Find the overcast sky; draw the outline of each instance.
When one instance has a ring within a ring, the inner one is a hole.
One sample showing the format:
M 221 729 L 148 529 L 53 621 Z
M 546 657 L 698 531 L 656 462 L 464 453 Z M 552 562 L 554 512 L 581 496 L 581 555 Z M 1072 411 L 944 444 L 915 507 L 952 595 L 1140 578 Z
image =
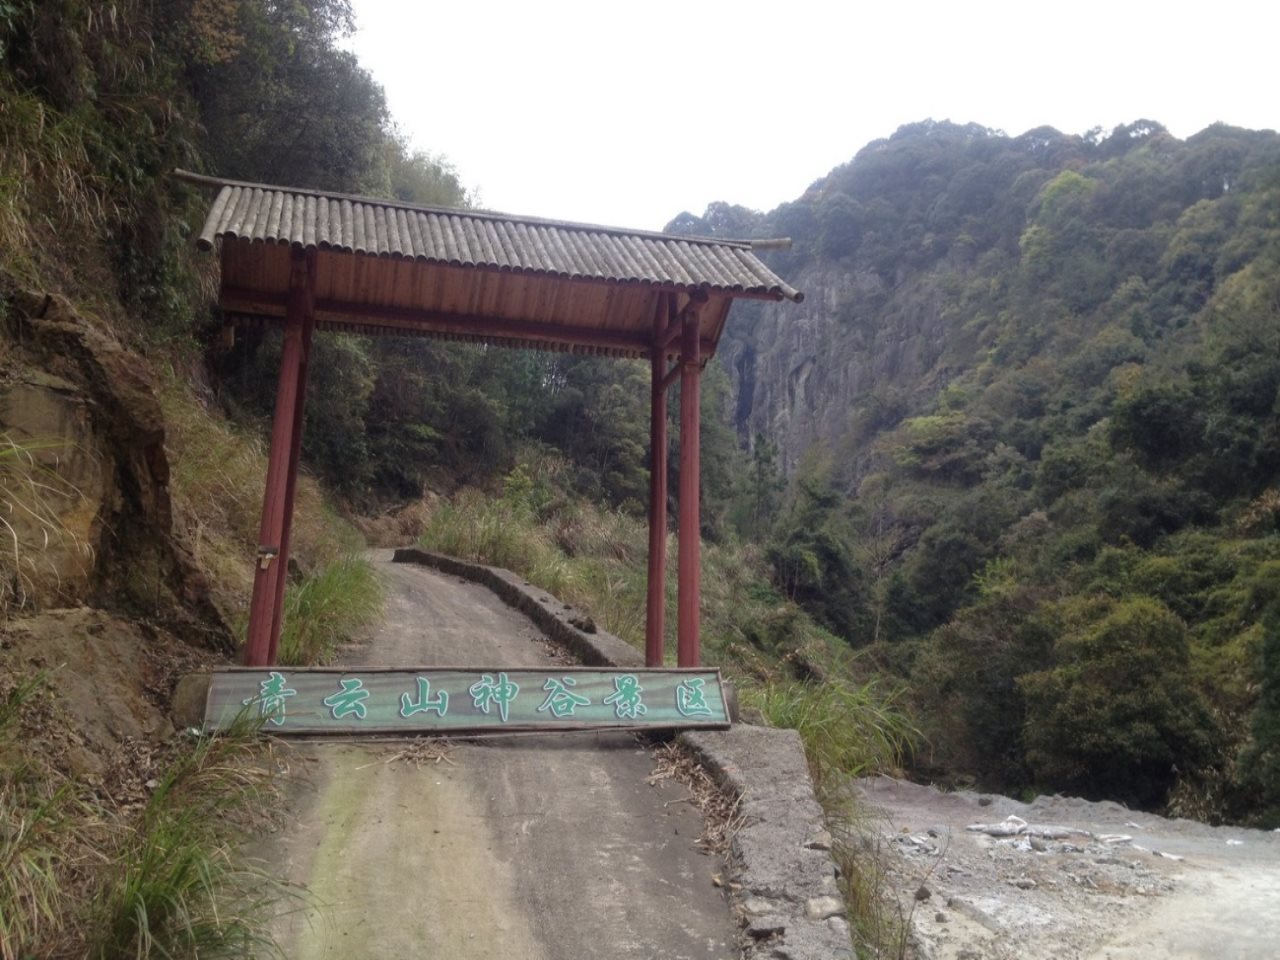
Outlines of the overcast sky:
M 350 45 L 385 89 L 393 115 L 415 146 L 446 156 L 485 206 L 502 211 L 641 228 L 659 228 L 683 209 L 700 214 L 710 201 L 723 200 L 765 210 L 798 196 L 812 181 L 903 124 L 931 118 L 998 128 L 1015 135 L 1045 123 L 1072 134 L 1149 117 L 1183 138 L 1218 120 L 1245 127 L 1274 129 L 1278 126 L 1277 34 L 1280 6 L 1273 1 L 1160 2 L 931 2 L 825 3 L 808 0 L 646 0 L 642 3 L 569 0 L 428 3 L 423 0 L 353 0 L 359 28 Z

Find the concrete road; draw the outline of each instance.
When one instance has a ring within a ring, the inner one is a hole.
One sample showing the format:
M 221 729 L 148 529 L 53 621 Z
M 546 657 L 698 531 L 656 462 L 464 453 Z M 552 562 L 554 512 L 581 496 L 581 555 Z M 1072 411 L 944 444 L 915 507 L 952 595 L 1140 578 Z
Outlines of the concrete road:
M 453 744 L 446 761 L 418 766 L 399 758 L 407 744 L 309 744 L 284 747 L 294 770 L 301 773 L 287 826 L 262 851 L 290 880 L 308 886 L 316 904 L 283 918 L 275 931 L 286 956 L 298 960 L 375 960 L 392 957 L 524 960 L 585 960 L 595 957 L 679 960 L 726 960 L 737 957 L 735 925 L 722 893 L 711 881 L 722 865 L 694 848 L 702 824 L 683 787 L 666 779 L 650 786 L 651 756 L 628 734 L 551 734 Z M 387 665 L 542 666 L 554 656 L 530 622 L 484 589 L 417 566 L 392 564 L 384 551 L 375 556 L 389 586 L 385 618 L 365 643 L 343 653 L 345 663 Z

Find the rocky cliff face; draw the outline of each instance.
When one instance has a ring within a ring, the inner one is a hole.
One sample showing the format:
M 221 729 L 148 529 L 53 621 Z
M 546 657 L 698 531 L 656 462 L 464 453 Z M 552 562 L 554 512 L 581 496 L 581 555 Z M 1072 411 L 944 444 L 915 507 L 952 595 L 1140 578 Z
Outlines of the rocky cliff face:
M 807 295 L 802 304 L 770 303 L 733 317 L 719 355 L 733 381 L 736 428 L 747 439 L 761 433 L 775 440 L 784 472 L 792 473 L 807 450 L 814 445 L 831 449 L 846 442 L 857 417 L 876 418 L 877 408 L 910 409 L 930 398 L 949 380 L 946 352 L 948 333 L 940 289 L 927 277 L 911 279 L 885 304 L 889 295 L 882 277 L 872 271 L 850 271 L 846 265 L 816 264 L 789 278 Z M 861 451 L 842 449 L 840 453 L 857 463 Z
M 34 609 L 89 604 L 182 624 L 214 639 L 225 640 L 225 628 L 209 600 L 207 584 L 182 545 L 174 540 L 163 414 L 149 383 L 147 364 L 102 328 L 75 311 L 65 299 L 28 290 L 0 291 L 0 434 L 6 438 L 0 459 L 0 607 Z

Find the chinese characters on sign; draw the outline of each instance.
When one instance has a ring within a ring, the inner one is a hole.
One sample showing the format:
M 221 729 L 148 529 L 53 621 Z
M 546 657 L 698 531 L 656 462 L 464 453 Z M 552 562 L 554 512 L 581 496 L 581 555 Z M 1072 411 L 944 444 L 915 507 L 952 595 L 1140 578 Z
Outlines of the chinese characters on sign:
M 485 714 L 489 713 L 491 704 L 497 703 L 501 718 L 504 723 L 508 720 L 509 706 L 519 692 L 519 686 L 509 680 L 506 673 L 497 673 L 497 679 L 485 673 L 480 680 L 469 688 L 469 692 L 473 699 L 475 707 Z
M 580 706 L 590 706 L 590 700 L 586 697 L 575 694 L 569 688 L 576 685 L 576 681 L 571 677 L 564 677 L 559 680 L 549 677 L 543 687 L 548 692 L 547 697 L 537 709 L 541 712 L 549 710 L 553 716 L 558 717 L 573 716 L 576 708 Z
M 413 700 L 409 693 L 402 694 L 400 716 L 406 719 L 420 712 L 433 711 L 442 718 L 447 714 L 449 697 L 448 691 L 440 690 L 434 698 L 430 698 L 430 680 L 419 675 L 416 679 L 417 687 L 417 699 Z
M 296 695 L 296 690 L 287 688 L 284 676 L 275 671 L 271 671 L 266 679 L 260 682 L 260 691 L 257 697 L 251 697 L 240 702 L 244 706 L 251 706 L 256 702 L 259 706 L 258 715 L 276 726 L 282 726 L 285 720 L 286 698 Z
M 206 730 L 223 729 L 244 711 L 254 714 L 274 733 L 361 732 L 426 732 L 577 729 L 588 727 L 725 727 L 730 721 L 718 670 L 612 670 L 588 668 L 475 670 L 449 668 L 391 669 L 285 668 L 265 671 L 237 667 L 213 674 L 206 714 Z
M 615 713 L 618 718 L 637 718 L 643 716 L 647 713 L 647 709 L 641 701 L 642 688 L 634 674 L 626 674 L 614 678 L 615 689 L 612 695 L 605 698 L 603 702 L 607 704 L 615 704 Z

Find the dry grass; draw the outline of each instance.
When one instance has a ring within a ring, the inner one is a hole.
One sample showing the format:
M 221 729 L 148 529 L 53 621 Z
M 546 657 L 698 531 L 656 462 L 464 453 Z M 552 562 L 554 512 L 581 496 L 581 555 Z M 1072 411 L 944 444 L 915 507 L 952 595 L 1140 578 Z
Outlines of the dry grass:
M 446 739 L 426 737 L 414 740 L 410 745 L 390 756 L 383 762 L 387 764 L 401 762 L 412 764 L 417 770 L 426 765 L 438 765 L 443 762 L 451 765 L 455 765 L 450 755 L 452 750 L 452 743 Z
M 695 843 L 706 852 L 723 855 L 727 853 L 734 834 L 744 825 L 745 819 L 739 811 L 740 798 L 723 789 L 689 751 L 673 741 L 661 744 L 653 750 L 655 770 L 646 780 L 651 784 L 666 780 L 674 780 L 689 790 L 689 796 L 669 803 L 689 802 L 703 815 L 703 831 Z
M 904 960 L 908 955 L 910 912 L 915 906 L 915 900 L 907 908 L 893 895 L 889 870 L 889 858 L 892 854 L 885 846 L 880 825 L 871 819 L 873 815 L 856 798 L 850 778 L 828 779 L 820 794 L 827 827 L 832 839 L 831 854 L 839 873 L 839 882 L 846 906 L 846 918 L 849 924 L 857 956 L 866 960 Z
M 68 509 L 84 500 L 81 491 L 61 476 L 56 469 L 57 456 L 67 445 L 60 441 L 17 441 L 7 433 L 0 433 L 0 610 L 25 606 L 38 581 L 58 580 L 58 564 L 46 562 L 45 556 L 51 548 L 79 555 L 86 564 L 92 560 L 93 549 L 61 519 Z M 48 466 L 44 461 L 53 457 L 55 466 Z
M 198 564 L 209 576 L 216 602 L 225 619 L 243 633 L 247 624 L 266 464 L 265 446 L 257 434 L 235 425 L 200 401 L 190 385 L 200 381 L 194 369 L 183 373 L 171 366 L 162 378 L 158 391 L 168 427 L 175 519 L 192 548 Z M 304 474 L 299 478 L 290 552 L 304 572 L 303 579 L 287 587 L 281 649 L 285 663 L 306 664 L 328 661 L 336 647 L 381 610 L 381 587 L 368 562 L 360 554 L 365 542 L 357 529 L 333 511 L 317 482 Z

